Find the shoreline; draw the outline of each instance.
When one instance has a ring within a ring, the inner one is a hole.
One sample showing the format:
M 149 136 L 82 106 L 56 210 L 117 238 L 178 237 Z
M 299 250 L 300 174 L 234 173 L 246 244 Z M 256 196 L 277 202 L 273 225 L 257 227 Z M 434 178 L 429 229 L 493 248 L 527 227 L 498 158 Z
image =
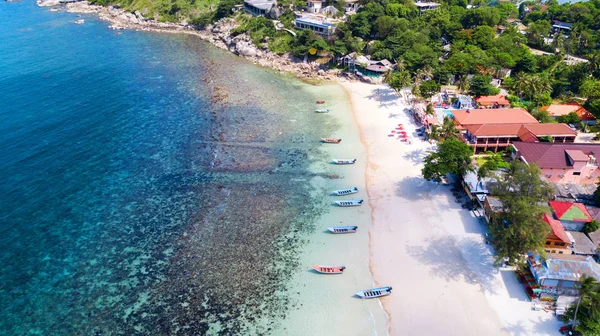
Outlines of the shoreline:
M 375 217 L 376 207 L 372 192 L 372 190 L 369 176 L 370 166 L 371 147 L 366 138 L 363 126 L 358 120 L 357 105 L 355 98 L 346 82 L 339 81 L 350 104 L 353 119 L 358 129 L 360 141 L 365 149 L 367 159 L 363 168 L 364 178 L 365 182 L 371 221 L 368 232 L 369 269 L 370 275 L 374 283 L 374 287 L 379 287 L 381 285 L 376 279 L 373 268 L 373 238 L 375 226 Z M 382 309 L 387 319 L 387 335 L 391 335 L 392 317 L 388 308 L 383 300 L 378 300 Z
M 325 69 L 315 62 L 305 62 L 289 53 L 281 55 L 272 52 L 267 48 L 260 48 L 254 45 L 246 33 L 235 36 L 228 33 L 237 26 L 233 18 L 223 18 L 212 25 L 208 25 L 203 29 L 197 29 L 189 24 L 165 23 L 147 19 L 138 11 L 134 13 L 109 6 L 93 5 L 86 1 L 82 1 L 64 4 L 58 3 L 58 0 L 37 0 L 38 7 L 45 8 L 64 8 L 67 13 L 88 14 L 95 14 L 100 19 L 111 23 L 108 29 L 121 30 L 132 30 L 150 32 L 174 34 L 184 34 L 196 36 L 218 48 L 225 50 L 250 61 L 254 64 L 269 68 L 279 72 L 287 72 L 291 73 L 301 80 L 313 80 L 336 81 L 336 79 L 370 81 L 370 79 L 361 77 L 335 69 Z

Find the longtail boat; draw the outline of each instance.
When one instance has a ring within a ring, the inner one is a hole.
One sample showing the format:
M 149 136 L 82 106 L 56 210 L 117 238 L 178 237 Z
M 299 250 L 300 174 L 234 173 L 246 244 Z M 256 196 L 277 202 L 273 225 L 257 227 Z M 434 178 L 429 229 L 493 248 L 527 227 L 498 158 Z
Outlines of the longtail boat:
M 359 226 L 337 226 L 333 227 L 329 227 L 327 230 L 332 233 L 335 234 L 339 234 L 354 233 L 357 231 L 358 227 Z
M 385 286 L 387 287 L 376 288 L 364 290 L 355 293 L 355 296 L 356 295 L 362 298 L 375 298 L 390 295 L 392 292 L 392 287 L 390 286 Z
M 346 267 L 344 266 L 332 266 L 318 265 L 314 265 L 313 264 L 312 269 L 319 273 L 326 274 L 343 274 L 344 271 Z
M 342 207 L 347 207 L 358 206 L 362 205 L 363 201 L 364 200 L 344 200 L 342 201 L 334 201 L 335 204 Z
M 333 193 L 332 194 L 336 196 L 342 196 L 356 193 L 358 192 L 358 188 L 354 187 L 353 188 L 337 190 L 333 191 Z
M 328 109 L 316 109 L 315 112 L 318 113 L 327 113 L 331 111 Z
M 337 164 L 354 164 L 356 161 L 356 159 L 351 159 L 353 160 L 347 159 L 334 159 L 333 158 L 332 163 Z
M 316 103 L 319 104 L 323 104 L 326 102 L 323 100 L 316 100 Z
M 342 141 L 342 139 L 338 138 L 321 138 L 321 141 L 325 143 L 338 143 Z

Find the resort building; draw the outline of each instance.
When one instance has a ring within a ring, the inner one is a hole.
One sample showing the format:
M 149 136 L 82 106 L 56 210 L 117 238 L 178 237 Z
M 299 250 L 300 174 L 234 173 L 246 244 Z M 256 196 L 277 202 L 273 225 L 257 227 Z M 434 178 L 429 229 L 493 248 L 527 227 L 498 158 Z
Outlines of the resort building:
M 277 3 L 276 0 L 244 0 L 244 9 L 249 13 L 255 16 L 264 16 L 268 14 L 273 8 L 277 7 Z
M 466 132 L 462 134 L 464 140 L 470 145 L 474 147 L 474 152 L 477 153 L 488 151 L 493 151 L 495 152 L 505 150 L 508 146 L 517 142 L 536 142 L 542 140 L 550 142 L 574 142 L 577 133 L 564 124 L 482 124 L 478 125 L 470 125 L 466 126 Z
M 335 24 L 328 22 L 326 18 L 324 17 L 312 15 L 305 15 L 295 20 L 295 29 L 307 29 L 312 31 L 320 35 L 328 36 L 333 34 L 335 30 Z
M 571 113 L 576 113 L 579 118 L 579 120 L 587 124 L 596 124 L 596 118 L 592 114 L 579 104 L 575 103 L 569 104 L 556 104 L 540 107 L 540 111 L 547 111 L 550 116 L 555 119 L 559 117 L 567 115 Z
M 510 104 L 510 103 L 504 96 L 500 95 L 495 95 L 493 96 L 481 96 L 475 99 L 475 100 L 480 108 L 504 108 L 511 105 Z
M 579 203 L 564 202 L 554 201 L 550 201 L 549 204 L 553 211 L 555 218 L 559 220 L 563 228 L 570 231 L 581 231 L 586 223 L 590 222 L 592 218 L 583 204 Z
M 457 125 L 457 128 L 461 129 L 465 129 L 466 126 L 474 125 L 495 124 L 535 124 L 539 122 L 523 108 L 502 108 L 493 110 L 487 109 L 473 109 L 453 110 L 452 113 Z
M 345 6 L 345 11 L 346 15 L 351 15 L 356 14 L 356 13 L 361 6 L 360 5 L 359 0 L 344 0 Z
M 600 172 L 595 155 L 600 152 L 600 144 L 576 143 L 537 143 L 515 142 L 513 145 L 513 151 L 512 155 L 513 159 L 519 159 L 527 163 L 535 163 L 542 171 L 542 177 L 551 183 L 564 184 L 595 184 L 600 176 Z
M 569 245 L 571 244 L 571 240 L 568 236 L 561 223 L 561 222 L 555 219 L 549 214 L 544 214 L 543 220 L 548 223 L 551 228 L 552 232 L 547 238 L 545 244 L 545 251 L 549 253 L 570 254 Z
M 434 10 L 440 7 L 441 5 L 440 3 L 430 2 L 415 2 L 415 6 L 418 8 L 420 15 L 422 15 L 424 11 L 433 10 Z
M 499 175 L 489 177 L 479 178 L 476 172 L 470 171 L 463 176 L 462 185 L 464 190 L 469 198 L 469 199 L 473 200 L 477 199 L 481 205 L 484 203 L 486 196 L 490 194 L 490 188 L 497 184 L 498 177 Z
M 554 33 L 560 32 L 565 33 L 570 33 L 570 32 L 572 29 L 573 24 L 571 23 L 562 22 L 557 20 L 554 20 L 552 23 L 552 27 L 554 31 Z
M 484 216 L 488 224 L 491 223 L 492 219 L 499 215 L 502 211 L 503 207 L 503 203 L 502 202 L 499 198 L 491 196 L 486 196 L 484 201 L 483 208 Z
M 322 9 L 322 1 L 318 0 L 311 0 L 307 1 L 306 11 L 314 14 L 321 13 Z

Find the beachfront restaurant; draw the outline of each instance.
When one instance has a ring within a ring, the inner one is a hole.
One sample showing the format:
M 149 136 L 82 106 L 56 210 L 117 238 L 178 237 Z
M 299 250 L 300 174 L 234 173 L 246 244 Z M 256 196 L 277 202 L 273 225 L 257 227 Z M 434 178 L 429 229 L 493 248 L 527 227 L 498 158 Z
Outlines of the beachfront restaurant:
M 555 301 L 563 296 L 572 297 L 577 297 L 579 294 L 576 284 L 580 282 L 583 274 L 600 280 L 600 267 L 591 256 L 586 256 L 548 253 L 545 259 L 538 255 L 529 255 L 527 259 L 527 269 L 521 271 L 517 273 L 521 281 L 525 280 L 524 284 L 528 295 L 531 299 L 538 298 L 543 301 Z

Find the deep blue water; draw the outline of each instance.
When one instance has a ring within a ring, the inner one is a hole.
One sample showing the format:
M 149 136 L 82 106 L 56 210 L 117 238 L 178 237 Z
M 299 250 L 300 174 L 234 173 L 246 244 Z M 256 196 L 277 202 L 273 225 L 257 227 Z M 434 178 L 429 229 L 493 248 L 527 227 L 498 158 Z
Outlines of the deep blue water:
M 295 266 L 292 252 L 302 240 L 290 233 L 305 231 L 316 212 L 302 193 L 304 185 L 289 176 L 306 177 L 306 159 L 314 149 L 308 145 L 324 133 L 299 115 L 292 125 L 284 111 L 311 108 L 313 99 L 300 84 L 244 63 L 189 36 L 174 36 L 128 31 L 117 33 L 106 29 L 107 23 L 85 15 L 85 25 L 74 25 L 75 14 L 49 12 L 28 1 L 19 3 L 0 2 L 0 184 L 0 335 L 161 335 L 240 334 L 258 315 L 274 323 L 251 327 L 264 333 L 285 313 L 286 299 L 275 294 L 287 277 L 272 265 Z M 305 224 L 296 227 L 292 218 Z

